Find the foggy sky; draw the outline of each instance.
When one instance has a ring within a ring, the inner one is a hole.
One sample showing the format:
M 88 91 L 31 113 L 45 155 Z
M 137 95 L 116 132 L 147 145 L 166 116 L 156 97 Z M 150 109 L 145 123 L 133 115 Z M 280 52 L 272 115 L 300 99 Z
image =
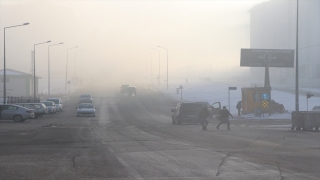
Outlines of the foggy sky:
M 77 73 L 85 77 L 110 76 L 139 76 L 150 75 L 151 59 L 154 76 L 158 74 L 159 66 L 158 52 L 150 49 L 154 48 L 160 50 L 160 74 L 164 79 L 166 71 L 166 50 L 157 48 L 158 45 L 169 49 L 169 69 L 171 74 L 185 68 L 197 71 L 210 67 L 214 70 L 228 69 L 239 65 L 240 57 L 240 48 L 249 48 L 249 9 L 265 0 L 234 1 L 228 0 L 218 1 L 0 1 L 0 31 L 1 35 L 0 56 L 3 61 L 3 28 L 28 22 L 30 25 L 6 30 L 6 54 L 7 68 L 13 69 L 25 72 L 30 72 L 31 62 L 31 53 L 34 44 L 51 40 L 51 44 L 36 45 L 36 74 L 47 79 L 48 53 L 48 45 L 64 42 L 64 45 L 50 46 L 50 56 L 52 77 L 59 78 L 64 78 L 67 58 L 67 49 L 76 46 L 80 47 L 69 51 L 69 76 L 74 76 L 75 58 L 77 62 Z M 2 62 L 0 68 L 4 68 Z M 75 52 L 82 49 L 83 51 Z

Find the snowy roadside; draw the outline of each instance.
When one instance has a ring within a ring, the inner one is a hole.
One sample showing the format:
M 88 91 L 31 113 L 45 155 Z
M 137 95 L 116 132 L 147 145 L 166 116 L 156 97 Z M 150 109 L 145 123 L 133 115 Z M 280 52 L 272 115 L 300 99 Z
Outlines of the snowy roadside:
M 205 101 L 211 104 L 215 102 L 221 102 L 221 106 L 226 106 L 228 109 L 228 87 L 234 86 L 231 84 L 220 82 L 214 82 L 199 80 L 191 80 L 189 79 L 187 83 L 180 79 L 180 84 L 178 80 L 172 81 L 171 80 L 168 90 L 167 89 L 166 83 L 163 83 L 159 86 L 153 86 L 155 90 L 159 91 L 166 96 L 175 100 L 176 101 L 180 101 L 181 95 L 176 93 L 176 89 L 181 85 L 183 86 L 182 94 L 182 101 L 188 101 L 192 102 L 199 101 Z M 237 111 L 236 107 L 237 102 L 241 100 L 241 87 L 237 87 L 237 90 L 230 91 L 230 112 L 234 115 L 235 119 L 291 119 L 291 113 L 295 108 L 295 95 L 293 94 L 280 91 L 276 90 L 272 90 L 272 99 L 279 103 L 284 105 L 285 109 L 289 112 L 281 114 L 273 114 L 270 116 L 266 114 L 264 117 L 256 117 L 252 114 L 237 116 Z M 307 101 L 305 96 L 300 95 L 299 97 L 300 111 L 307 111 Z M 314 97 L 309 99 L 309 111 L 313 106 L 320 105 L 320 97 Z

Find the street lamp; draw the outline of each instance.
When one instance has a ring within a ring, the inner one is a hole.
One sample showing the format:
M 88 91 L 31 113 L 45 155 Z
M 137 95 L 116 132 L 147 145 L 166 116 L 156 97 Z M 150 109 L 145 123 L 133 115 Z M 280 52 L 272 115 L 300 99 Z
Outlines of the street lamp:
M 22 26 L 29 25 L 29 23 L 25 23 L 21 25 L 10 26 L 8 27 L 4 27 L 4 91 L 3 104 L 6 104 L 6 58 L 5 51 L 6 53 L 5 46 L 5 30 L 8 28 L 10 28 Z
M 68 54 L 69 50 L 79 47 L 77 46 L 67 49 L 67 55 L 66 68 L 66 72 L 65 85 L 65 91 L 67 91 L 67 87 L 68 81 L 67 81 L 68 67 Z
M 34 65 L 33 63 L 34 69 L 34 84 L 33 82 L 34 86 L 34 102 L 36 102 L 36 69 L 35 62 L 36 58 L 35 53 L 35 49 L 36 45 L 42 45 L 40 44 L 50 43 L 51 41 L 50 40 L 48 41 L 36 44 L 34 44 L 34 63 L 33 61 Z
M 298 15 L 299 5 L 299 1 L 297 0 L 297 9 L 296 30 L 296 75 L 295 79 L 296 77 L 295 88 L 295 111 L 298 112 L 299 110 L 299 75 L 298 71 L 299 73 L 298 58 L 298 39 L 299 41 L 298 36 Z
M 160 46 L 158 44 L 158 47 L 166 50 L 167 52 L 167 91 L 168 89 L 168 49 Z M 160 73 L 159 72 L 159 74 L 160 74 Z
M 64 43 L 62 41 L 61 43 L 50 45 L 48 47 L 48 96 L 50 96 L 50 56 L 49 49 L 51 46 L 60 45 Z
M 76 78 L 76 53 L 80 51 L 83 51 L 85 49 L 83 49 L 76 51 L 75 54 L 74 69 L 74 75 Z
M 158 79 L 158 84 L 160 87 L 160 50 L 159 50 L 152 48 L 153 50 L 158 51 L 159 55 L 159 66 Z

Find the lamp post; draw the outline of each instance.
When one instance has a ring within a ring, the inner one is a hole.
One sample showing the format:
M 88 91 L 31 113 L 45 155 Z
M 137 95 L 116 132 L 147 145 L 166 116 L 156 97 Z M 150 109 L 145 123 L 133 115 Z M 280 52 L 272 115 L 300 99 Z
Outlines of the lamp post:
M 3 104 L 6 104 L 7 100 L 6 102 L 6 56 L 5 52 L 6 54 L 5 43 L 5 30 L 9 28 L 17 27 L 22 26 L 29 25 L 29 23 L 25 23 L 21 25 L 10 26 L 8 27 L 4 27 L 4 89 Z
M 67 87 L 68 81 L 67 81 L 68 67 L 68 54 L 69 50 L 79 47 L 77 46 L 67 49 L 67 55 L 66 68 L 66 72 L 65 85 L 65 91 L 67 91 Z
M 83 49 L 76 51 L 75 54 L 74 69 L 74 75 L 76 78 L 76 53 L 80 51 L 83 51 L 85 49 Z
M 34 103 L 36 100 L 36 69 L 35 62 L 36 58 L 35 53 L 35 49 L 36 45 L 42 45 L 40 44 L 50 43 L 51 41 L 50 40 L 48 41 L 36 44 L 34 44 L 34 65 L 33 63 L 34 69 L 34 84 L 33 82 L 34 86 Z
M 153 50 L 158 51 L 159 55 L 159 66 L 158 79 L 158 84 L 160 87 L 160 50 L 159 50 L 152 48 Z
M 48 47 L 48 96 L 50 96 L 50 48 L 51 46 L 60 45 L 64 43 L 62 41 L 61 43 L 50 45 Z
M 160 46 L 158 44 L 158 47 L 166 50 L 167 52 L 167 91 L 168 89 L 168 49 Z
M 295 91 L 295 111 L 298 112 L 299 110 L 299 75 L 298 71 L 299 73 L 298 58 L 298 15 L 299 5 L 299 1 L 297 0 L 297 9 L 296 30 L 296 74 Z

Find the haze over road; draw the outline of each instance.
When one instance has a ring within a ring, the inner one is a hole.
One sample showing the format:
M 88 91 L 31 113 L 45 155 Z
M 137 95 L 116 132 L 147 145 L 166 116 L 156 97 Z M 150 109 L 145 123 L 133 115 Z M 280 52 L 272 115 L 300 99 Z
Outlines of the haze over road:
M 258 121 L 251 120 L 231 121 L 231 131 L 227 131 L 225 125 L 216 130 L 217 120 L 211 120 L 208 126 L 209 131 L 202 131 L 200 125 L 171 125 L 171 110 L 174 106 L 174 102 L 160 94 L 142 85 L 138 87 L 137 96 L 124 96 L 120 94 L 118 87 L 110 88 L 97 82 L 81 90 L 64 103 L 64 111 L 58 114 L 48 115 L 43 118 L 28 120 L 23 123 L 14 123 L 10 121 L 0 121 L 0 166 L 1 172 L 0 179 L 160 179 L 253 179 L 320 179 L 320 140 L 318 132 L 291 131 L 289 127 L 291 122 L 287 120 L 278 121 L 274 120 Z M 82 93 L 90 93 L 94 98 L 94 104 L 97 108 L 96 117 L 76 117 L 77 97 Z

